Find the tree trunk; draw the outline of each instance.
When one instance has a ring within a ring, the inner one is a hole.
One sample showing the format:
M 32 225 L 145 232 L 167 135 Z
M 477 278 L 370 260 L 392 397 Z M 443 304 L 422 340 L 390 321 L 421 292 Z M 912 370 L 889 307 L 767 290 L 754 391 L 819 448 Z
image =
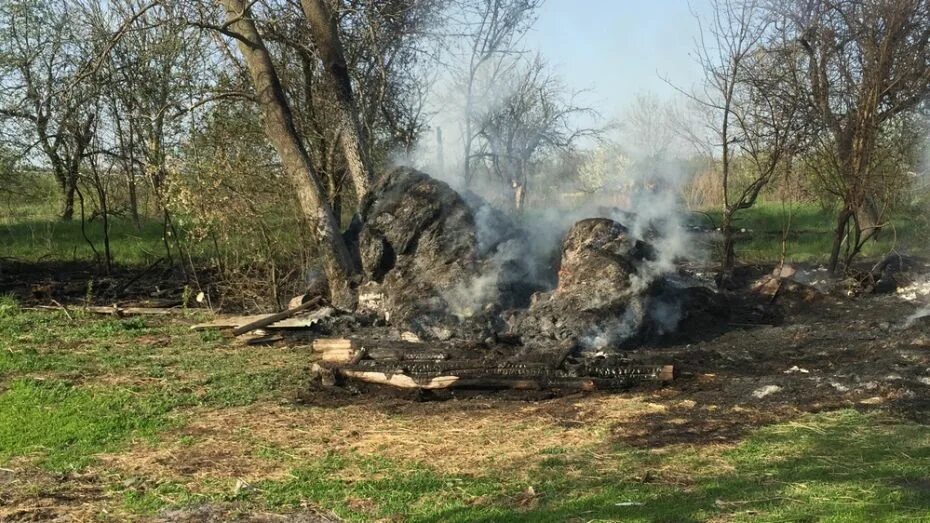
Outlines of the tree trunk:
M 79 178 L 81 163 L 84 157 L 84 153 L 94 134 L 94 124 L 96 115 L 91 113 L 81 122 L 79 127 L 75 127 L 73 136 L 75 141 L 73 150 L 68 151 L 68 156 L 60 160 L 67 160 L 60 163 L 63 170 L 63 184 L 65 199 L 62 215 L 62 220 L 69 221 L 73 218 L 74 198 Z
M 520 182 L 515 180 L 512 184 L 514 192 L 514 207 L 517 212 L 521 212 L 524 210 L 526 189 L 525 183 Z
M 472 135 L 471 112 L 470 104 L 466 103 L 465 126 L 464 153 L 463 175 L 465 186 L 466 188 L 470 188 L 472 182 L 473 174 L 471 166 L 471 154 L 473 139 Z
M 721 231 L 723 238 L 723 247 L 722 260 L 719 278 L 719 286 L 724 287 L 729 283 L 732 278 L 735 265 L 735 242 L 733 224 L 732 226 L 734 211 L 730 209 L 725 209 L 724 214 L 723 221 L 721 225 Z
M 96 171 L 96 167 L 94 165 L 94 182 L 100 206 L 102 225 L 104 249 L 104 266 L 106 275 L 110 275 L 112 270 L 112 256 L 110 242 L 110 236 L 109 209 L 108 198 L 104 184 Z
M 270 56 L 246 8 L 246 0 L 220 0 L 226 10 L 229 26 L 238 36 L 238 46 L 246 61 L 264 117 L 267 135 L 281 159 L 284 168 L 294 185 L 304 215 L 314 229 L 314 236 L 319 243 L 333 303 L 344 308 L 355 308 L 355 298 L 349 282 L 357 272 L 337 226 L 337 222 L 326 199 L 321 181 L 313 168 L 308 154 L 297 132 L 284 92 Z
M 443 141 L 442 131 L 441 127 L 437 126 L 436 129 L 436 167 L 435 169 L 438 176 L 443 176 L 445 168 L 444 164 Z
M 63 192 L 64 200 L 60 218 L 64 221 L 72 221 L 74 214 L 74 207 L 76 187 L 76 177 L 66 176 L 63 183 Z
M 349 171 L 360 203 L 370 189 L 372 181 L 372 166 L 352 90 L 351 82 L 335 16 L 326 4 L 326 0 L 302 0 L 301 4 L 311 30 L 311 35 L 335 93 L 337 101 L 337 116 L 341 130 L 340 139 Z
M 129 120 L 129 132 L 128 147 L 124 147 L 128 153 L 128 161 L 125 162 L 128 188 L 128 193 L 130 210 L 134 225 L 138 231 L 141 231 L 141 221 L 139 212 L 138 197 L 135 170 L 135 159 L 134 155 L 135 149 L 133 124 L 131 117 Z M 121 145 L 122 143 L 122 132 L 119 133 Z M 117 125 L 119 129 L 119 120 L 117 117 Z
M 62 221 L 73 221 L 76 186 L 75 180 L 73 180 L 67 168 L 61 160 L 56 157 L 52 158 L 54 176 L 61 191 L 63 199 L 59 216 Z
M 832 274 L 836 274 L 838 267 L 840 254 L 842 246 L 846 233 L 847 224 L 852 216 L 852 212 L 848 208 L 844 207 L 840 212 L 837 219 L 837 225 L 834 233 L 834 237 L 829 264 L 829 269 Z
M 138 206 L 138 197 L 134 171 L 130 167 L 130 171 L 127 175 L 128 199 L 128 204 L 133 223 L 137 231 L 141 231 L 142 226 Z

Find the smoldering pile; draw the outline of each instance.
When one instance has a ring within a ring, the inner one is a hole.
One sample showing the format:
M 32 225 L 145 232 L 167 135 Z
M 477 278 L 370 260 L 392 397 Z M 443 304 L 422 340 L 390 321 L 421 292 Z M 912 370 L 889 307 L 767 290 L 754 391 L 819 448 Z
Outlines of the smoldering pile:
M 460 195 L 447 185 L 411 168 L 399 168 L 382 178 L 362 207 L 357 243 L 366 281 L 360 288 L 360 310 L 375 314 L 402 330 L 413 332 L 422 340 L 514 340 L 528 350 L 541 350 L 574 342 L 581 352 L 618 350 L 707 327 L 726 318 L 726 306 L 718 294 L 681 271 L 659 272 L 656 267 L 662 255 L 652 243 L 634 236 L 629 228 L 609 218 L 582 218 L 565 232 L 549 228 L 549 236 L 540 240 L 506 214 L 492 208 L 473 194 Z
M 586 218 L 567 225 L 520 223 L 472 194 L 460 194 L 444 183 L 411 168 L 399 168 L 383 176 L 360 207 L 360 221 L 346 234 L 362 268 L 357 310 L 317 316 L 313 323 L 314 346 L 333 366 L 316 368 L 325 383 L 339 377 L 416 388 L 444 388 L 451 384 L 513 388 L 589 388 L 614 387 L 641 379 L 670 379 L 671 366 L 631 359 L 627 350 L 673 337 L 704 333 L 727 321 L 727 305 L 715 291 L 675 268 L 659 236 L 647 239 L 634 234 L 633 229 L 607 217 Z

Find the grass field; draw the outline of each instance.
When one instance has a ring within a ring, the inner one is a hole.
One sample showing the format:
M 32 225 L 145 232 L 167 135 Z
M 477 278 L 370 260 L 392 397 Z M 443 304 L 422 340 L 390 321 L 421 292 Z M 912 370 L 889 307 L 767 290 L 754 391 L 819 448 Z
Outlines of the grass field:
M 701 442 L 644 448 L 626 443 L 623 435 L 638 417 L 661 411 L 674 399 L 660 392 L 568 398 L 541 403 L 482 401 L 420 404 L 398 401 L 359 401 L 339 406 L 306 406 L 295 400 L 305 381 L 310 360 L 306 349 L 245 347 L 213 333 L 193 333 L 186 327 L 195 317 L 149 320 L 90 317 L 75 309 L 70 320 L 64 313 L 24 311 L 6 297 L 0 305 L 0 521 L 51 510 L 68 517 L 120 521 L 207 503 L 237 512 L 317 510 L 351 520 L 464 521 L 927 521 L 930 508 L 930 428 L 887 415 L 844 410 L 800 417 L 784 423 L 758 428 L 737 442 Z
M 213 333 L 193 333 L 187 326 L 198 317 L 113 319 L 91 316 L 74 309 L 71 313 L 24 311 L 11 297 L 0 297 L 0 521 L 58 516 L 80 520 L 124 521 L 200 506 L 219 507 L 229 518 L 239 513 L 315 511 L 351 520 L 454 521 L 930 521 L 930 428 L 886 413 L 847 410 L 801 415 L 782 423 L 758 427 L 736 441 L 700 441 L 644 447 L 626 437 L 639 418 L 686 405 L 670 391 L 565 398 L 539 403 L 499 400 L 421 404 L 380 399 L 311 406 L 298 401 L 312 363 L 305 347 L 247 347 Z M 62 223 L 54 219 L 54 209 L 7 202 L 0 216 L 0 256 L 36 261 L 93 259 L 78 222 Z M 140 230 L 126 220 L 114 219 L 111 234 L 116 263 L 143 266 L 162 255 L 160 223 L 149 221 Z M 788 257 L 797 260 L 822 260 L 829 245 L 832 216 L 811 206 L 796 211 Z M 777 233 L 782 222 L 780 206 L 759 205 L 737 224 L 755 233 L 738 248 L 743 261 L 772 261 L 779 253 Z M 878 256 L 893 247 L 926 248 L 915 241 L 925 232 L 925 217 L 904 215 L 895 220 L 897 237 L 886 235 L 866 252 Z M 85 233 L 99 245 L 100 222 L 88 222 Z
M 23 196 L 0 194 L 0 256 L 26 261 L 94 261 L 94 248 L 102 255 L 104 233 L 101 219 L 88 220 L 82 225 L 79 211 L 75 211 L 75 220 L 65 222 L 58 219 L 58 194 L 54 187 L 40 188 L 38 194 Z M 147 265 L 164 255 L 161 221 L 153 219 L 143 219 L 138 229 L 130 218 L 112 217 L 110 221 L 110 235 L 112 252 L 116 263 L 126 265 Z
M 836 218 L 834 214 L 814 204 L 799 205 L 790 211 L 790 217 L 780 203 L 770 202 L 760 202 L 754 207 L 738 214 L 734 226 L 739 229 L 746 229 L 748 238 L 741 238 L 736 247 L 739 259 L 744 262 L 769 262 L 780 259 L 782 232 L 788 224 L 787 256 L 789 261 L 802 262 L 824 262 L 828 257 L 832 244 Z M 867 257 L 881 257 L 895 250 L 904 253 L 925 253 L 928 249 L 924 240 L 930 233 L 930 218 L 923 211 L 902 211 L 894 214 L 890 219 L 887 226 L 874 241 L 867 243 L 862 254 Z M 721 222 L 719 211 L 710 211 L 717 225 Z M 701 224 L 701 217 L 692 219 Z
M 85 261 L 95 259 L 89 240 L 100 253 L 103 249 L 102 222 L 98 219 L 85 223 L 83 233 L 80 221 L 62 222 L 57 219 L 54 197 L 44 203 L 5 201 L 0 206 L 0 255 L 26 261 Z M 748 231 L 737 243 L 738 259 L 745 263 L 771 262 L 781 255 L 781 233 L 788 217 L 779 203 L 762 202 L 739 214 L 735 226 Z M 832 213 L 811 203 L 794 208 L 790 217 L 790 229 L 787 254 L 790 262 L 823 262 L 829 257 L 835 218 Z M 122 265 L 147 265 L 164 255 L 161 221 L 145 218 L 139 228 L 127 218 L 115 217 L 111 219 L 110 239 L 115 263 Z M 869 257 L 880 257 L 894 250 L 905 253 L 926 252 L 927 246 L 923 240 L 930 232 L 930 218 L 921 211 L 897 213 L 876 241 L 866 244 L 863 254 Z M 688 220 L 702 226 L 709 226 L 708 215 L 716 225 L 720 223 L 720 212 L 710 209 L 706 214 L 691 213 Z M 194 257 L 213 251 L 213 245 L 184 245 Z M 706 258 L 714 259 L 714 245 L 704 245 L 700 250 Z M 525 218 L 532 221 L 532 212 Z M 279 241 L 297 241 L 292 238 Z

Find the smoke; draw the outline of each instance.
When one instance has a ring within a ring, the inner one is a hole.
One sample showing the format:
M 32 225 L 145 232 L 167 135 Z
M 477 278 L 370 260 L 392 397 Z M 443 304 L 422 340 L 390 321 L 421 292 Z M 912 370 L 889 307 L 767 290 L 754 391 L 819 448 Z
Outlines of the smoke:
M 694 260 L 703 257 L 703 253 L 686 227 L 685 219 L 678 196 L 678 192 L 670 188 L 654 192 L 642 192 L 635 198 L 629 214 L 632 220 L 628 225 L 633 237 L 650 243 L 654 249 L 655 256 L 642 265 L 632 280 L 634 291 L 642 292 L 658 278 L 675 270 L 677 262 L 686 259 Z
M 915 196 L 915 204 L 926 209 L 930 204 L 928 197 L 930 193 L 930 135 L 925 135 L 924 142 L 924 154 L 921 162 L 917 169 L 915 185 L 913 189 Z M 904 300 L 913 302 L 917 301 L 930 300 L 930 275 L 925 273 L 921 278 L 916 279 L 906 286 L 900 287 L 896 291 L 898 296 Z M 930 302 L 907 317 L 903 325 L 904 329 L 910 328 L 919 320 L 930 315 Z M 930 128 L 930 120 L 923 121 L 925 128 Z
M 905 329 L 909 328 L 915 324 L 919 319 L 930 316 L 930 303 L 928 305 L 918 310 L 908 317 L 905 322 L 903 326 L 904 330 Z
M 593 327 L 590 331 L 579 339 L 578 343 L 584 351 L 596 351 L 614 347 L 627 340 L 637 335 L 643 322 L 644 310 L 642 300 L 634 295 L 622 316 L 614 321 Z
M 443 296 L 455 314 L 461 318 L 470 317 L 496 304 L 503 308 L 521 308 L 527 306 L 533 293 L 551 289 L 556 283 L 555 272 L 559 257 L 562 238 L 570 226 L 581 217 L 574 219 L 575 213 L 561 214 L 548 210 L 534 213 L 533 218 L 521 220 L 497 208 L 472 192 L 464 192 L 463 197 L 474 213 L 476 234 L 481 267 L 478 276 L 463 282 L 446 292 Z
M 628 188 L 629 200 L 625 208 L 616 209 L 607 216 L 625 225 L 635 239 L 641 240 L 653 246 L 653 256 L 644 261 L 631 277 L 632 298 L 625 314 L 612 325 L 584 338 L 582 347 L 597 349 L 618 345 L 636 336 L 647 322 L 658 336 L 675 332 L 684 314 L 681 300 L 675 293 L 688 285 L 671 276 L 676 273 L 678 265 L 684 261 L 703 261 L 707 255 L 687 226 L 687 217 L 681 196 L 691 174 L 672 158 L 667 158 L 662 150 L 650 153 L 634 148 L 630 154 L 631 158 L 625 171 L 618 173 L 619 180 Z M 664 279 L 672 292 L 665 291 L 657 295 L 650 295 L 649 290 L 658 279 Z
M 673 162 L 650 162 L 631 160 L 618 163 L 614 187 L 608 187 L 601 195 L 574 202 L 572 207 L 554 206 L 528 209 L 521 215 L 510 214 L 470 192 L 464 192 L 465 201 L 473 208 L 479 254 L 484 261 L 479 274 L 447 291 L 443 296 L 453 313 L 462 318 L 468 318 L 497 306 L 502 308 L 527 307 L 532 292 L 552 290 L 556 284 L 556 270 L 565 233 L 578 221 L 589 218 L 609 218 L 625 226 L 633 239 L 644 241 L 652 246 L 652 256 L 642 262 L 631 277 L 628 303 L 619 317 L 600 320 L 578 340 L 585 351 L 597 351 L 617 347 L 640 335 L 644 326 L 648 324 L 651 332 L 659 336 L 675 332 L 683 316 L 682 301 L 675 293 L 688 285 L 672 276 L 682 260 L 701 260 L 705 254 L 690 232 L 679 194 L 689 176 Z M 650 289 L 658 279 L 664 279 L 661 292 Z
M 448 306 L 449 312 L 460 319 L 466 319 L 477 315 L 499 299 L 498 276 L 489 270 L 473 278 L 467 280 L 449 290 L 442 295 Z
M 673 300 L 656 300 L 645 304 L 639 296 L 658 279 L 676 270 L 676 263 L 684 259 L 698 260 L 704 257 L 685 225 L 686 218 L 680 196 L 691 175 L 671 130 L 669 105 L 643 96 L 625 118 L 630 124 L 617 135 L 588 143 L 589 150 L 575 151 L 574 159 L 583 165 L 566 166 L 559 158 L 533 163 L 528 187 L 530 202 L 522 212 L 514 212 L 512 186 L 479 169 L 466 186 L 464 177 L 465 135 L 465 108 L 469 103 L 475 115 L 493 113 L 517 83 L 496 78 L 490 83 L 479 74 L 474 96 L 466 105 L 465 92 L 454 77 L 431 96 L 431 133 L 425 134 L 413 149 L 395 157 L 396 162 L 409 164 L 443 181 L 462 194 L 474 214 L 480 262 L 479 274 L 442 293 L 451 311 L 460 318 L 469 318 L 498 306 L 502 309 L 528 307 L 532 293 L 554 289 L 562 239 L 573 224 L 586 218 L 609 218 L 624 225 L 634 239 L 645 241 L 653 247 L 654 256 L 640 265 L 632 279 L 631 302 L 623 316 L 587 336 L 592 348 L 632 337 L 647 318 L 662 331 L 674 331 L 682 315 L 679 304 Z M 583 176 L 565 176 L 583 170 Z

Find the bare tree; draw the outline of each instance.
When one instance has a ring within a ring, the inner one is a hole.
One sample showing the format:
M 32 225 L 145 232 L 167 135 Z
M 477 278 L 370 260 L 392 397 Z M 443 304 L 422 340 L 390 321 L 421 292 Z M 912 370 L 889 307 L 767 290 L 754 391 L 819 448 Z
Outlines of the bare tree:
M 374 170 L 400 148 L 409 152 L 421 132 L 426 129 L 425 94 L 428 88 L 421 60 L 431 52 L 436 40 L 428 30 L 433 27 L 443 4 L 441 0 L 395 0 L 374 3 L 353 0 L 335 3 L 325 15 L 335 18 L 335 28 L 324 26 L 325 31 L 336 30 L 344 64 L 330 68 L 326 62 L 339 61 L 330 51 L 324 60 L 306 15 L 300 6 L 276 2 L 260 2 L 252 11 L 277 67 L 282 84 L 291 103 L 295 121 L 337 216 L 341 216 L 344 196 L 356 201 L 365 193 L 358 191 L 354 178 L 365 173 L 364 164 L 368 163 L 369 177 L 373 177 Z M 360 153 L 347 152 L 346 146 L 358 142 Z M 359 126 L 357 139 L 346 136 L 346 130 L 354 133 L 356 121 Z M 348 77 L 349 84 L 341 74 L 337 81 L 333 74 L 344 69 Z M 357 190 L 344 195 L 344 188 L 350 185 Z
M 333 301 L 340 306 L 354 307 L 355 299 L 349 281 L 358 271 L 341 236 L 336 219 L 326 198 L 322 182 L 313 168 L 310 158 L 295 126 L 289 104 L 270 55 L 251 15 L 248 4 L 243 0 L 220 0 L 226 11 L 228 32 L 235 37 L 251 76 L 259 106 L 263 112 L 267 135 L 282 161 L 283 167 L 294 185 L 303 213 L 314 229 L 314 235 L 321 247 L 321 251 Z
M 212 86 L 206 76 L 211 72 L 205 54 L 206 42 L 201 32 L 190 28 L 169 3 L 135 17 L 147 5 L 141 0 L 127 0 L 111 7 L 112 17 L 118 20 L 132 19 L 131 30 L 122 35 L 106 56 L 110 72 L 108 92 L 121 113 L 117 118 L 122 124 L 123 155 L 129 157 L 127 167 L 131 169 L 141 167 L 154 193 L 158 206 L 164 208 L 167 152 L 177 146 L 184 133 L 188 108 L 210 91 Z M 113 31 L 114 23 L 105 19 L 106 14 L 97 12 L 101 32 Z
M 94 116 L 84 82 L 78 81 L 82 57 L 78 43 L 82 39 L 65 6 L 47 2 L 13 0 L 0 6 L 0 124 L 17 128 L 8 133 L 27 140 L 16 144 L 25 158 L 33 148 L 38 148 L 45 156 L 63 195 L 61 219 L 72 220 L 80 163 L 85 150 L 89 145 Z
M 574 96 L 567 92 L 558 77 L 551 73 L 542 59 L 538 56 L 519 67 L 515 73 L 501 79 L 497 86 L 502 95 L 500 99 L 492 100 L 489 108 L 477 121 L 478 125 L 476 137 L 482 141 L 482 157 L 490 166 L 490 171 L 513 190 L 513 207 L 517 210 L 523 210 L 527 194 L 529 178 L 533 170 L 533 163 L 547 152 L 570 149 L 579 138 L 596 134 L 596 130 L 577 125 L 575 118 L 593 111 L 574 102 Z
M 337 101 L 336 108 L 339 124 L 340 140 L 347 165 L 353 181 L 359 202 L 370 189 L 372 177 L 372 166 L 353 94 L 352 85 L 336 18 L 325 0 L 300 0 L 303 10 L 310 27 L 313 40 L 319 57 L 322 61 Z
M 487 103 L 486 97 L 492 93 L 502 73 L 507 69 L 508 61 L 521 52 L 518 48 L 519 41 L 532 24 L 537 10 L 543 0 L 461 0 L 458 7 L 462 33 L 466 35 L 463 44 L 465 48 L 465 66 L 457 72 L 458 82 L 464 90 L 464 159 L 464 178 L 466 185 L 472 182 L 473 147 L 480 125 L 479 120 Z
M 762 191 L 773 179 L 796 149 L 803 134 L 798 126 L 800 106 L 791 88 L 794 83 L 784 56 L 768 48 L 773 35 L 774 21 L 756 0 L 714 0 L 713 15 L 708 24 L 703 24 L 696 57 L 704 72 L 704 84 L 702 90 L 688 94 L 708 116 L 711 154 L 718 149 L 723 218 L 721 228 L 723 243 L 720 275 L 723 282 L 728 279 L 735 265 L 735 236 L 734 221 L 739 212 L 753 207 Z
M 884 179 L 877 168 L 879 140 L 884 128 L 898 116 L 914 109 L 930 92 L 930 3 L 925 0 L 874 0 L 865 2 L 848 0 L 798 0 L 774 3 L 771 9 L 782 17 L 785 45 L 800 50 L 804 58 L 795 62 L 801 82 L 799 91 L 813 110 L 811 116 L 821 130 L 820 141 L 832 167 L 823 180 L 841 203 L 837 217 L 829 265 L 834 272 L 838 269 L 843 243 L 848 246 L 844 261 L 847 267 L 868 240 L 884 227 L 887 203 L 882 200 Z

